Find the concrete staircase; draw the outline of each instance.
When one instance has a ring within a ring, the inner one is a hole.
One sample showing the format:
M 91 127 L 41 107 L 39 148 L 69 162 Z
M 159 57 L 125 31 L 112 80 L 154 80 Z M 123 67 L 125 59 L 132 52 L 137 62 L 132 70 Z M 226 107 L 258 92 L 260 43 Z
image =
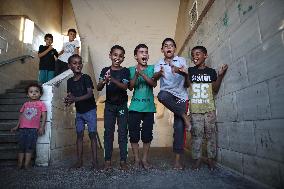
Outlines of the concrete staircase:
M 25 80 L 27 81 L 22 81 L 17 85 L 16 85 L 14 89 L 8 89 L 5 94 L 0 94 L 0 166 L 16 165 L 17 159 L 17 152 L 18 148 L 17 141 L 17 133 L 10 133 L 10 129 L 16 126 L 19 116 L 19 111 L 24 102 L 26 102 L 28 99 L 25 93 L 25 87 L 30 83 L 35 81 Z

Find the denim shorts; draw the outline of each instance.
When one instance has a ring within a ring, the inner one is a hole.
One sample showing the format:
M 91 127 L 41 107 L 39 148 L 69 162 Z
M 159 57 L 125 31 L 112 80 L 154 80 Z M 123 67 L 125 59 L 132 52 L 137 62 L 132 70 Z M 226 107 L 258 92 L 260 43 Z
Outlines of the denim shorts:
M 76 132 L 78 133 L 83 132 L 85 128 L 85 124 L 89 125 L 88 126 L 88 132 L 97 132 L 97 117 L 96 108 L 93 109 L 87 112 L 83 113 L 76 113 Z
M 38 139 L 37 129 L 35 128 L 20 128 L 19 131 L 19 142 L 18 140 L 19 146 L 19 153 L 33 153 L 36 147 L 37 137 Z

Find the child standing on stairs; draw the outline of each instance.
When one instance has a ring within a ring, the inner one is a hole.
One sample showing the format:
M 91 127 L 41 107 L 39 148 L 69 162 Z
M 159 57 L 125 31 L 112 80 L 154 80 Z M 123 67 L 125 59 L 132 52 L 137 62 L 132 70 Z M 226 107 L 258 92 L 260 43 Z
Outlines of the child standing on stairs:
M 18 166 L 19 170 L 24 166 L 25 170 L 29 168 L 32 155 L 36 147 L 36 145 L 38 134 L 41 135 L 45 132 L 45 124 L 47 116 L 47 110 L 45 105 L 40 99 L 43 93 L 43 89 L 38 83 L 34 83 L 27 86 L 26 91 L 27 96 L 30 98 L 28 102 L 24 103 L 24 104 L 20 110 L 21 114 L 17 126 L 11 129 L 11 133 L 19 129 L 19 143 Z M 41 118 L 42 118 L 42 122 L 40 123 Z

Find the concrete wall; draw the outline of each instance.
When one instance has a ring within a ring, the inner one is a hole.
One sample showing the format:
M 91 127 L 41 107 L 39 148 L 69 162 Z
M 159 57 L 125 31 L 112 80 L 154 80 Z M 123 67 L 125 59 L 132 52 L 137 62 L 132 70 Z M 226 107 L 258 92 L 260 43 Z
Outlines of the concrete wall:
M 140 43 L 145 43 L 149 48 L 150 59 L 148 63 L 153 65 L 162 55 L 160 51 L 162 40 L 167 37 L 174 37 L 179 4 L 179 1 L 167 0 L 144 0 L 143 3 L 138 0 L 122 0 L 118 1 L 108 0 L 104 1 L 98 0 L 89 0 L 83 1 L 71 0 L 75 16 L 81 39 L 85 41 L 90 48 L 91 56 L 93 61 L 96 78 L 98 79 L 101 69 L 106 66 L 109 66 L 111 63 L 108 57 L 110 48 L 114 45 L 118 44 L 124 47 L 126 51 L 125 60 L 122 65 L 126 67 L 132 66 L 136 64 L 133 53 L 134 48 Z M 104 95 L 103 91 L 100 95 Z
M 54 34 L 54 44 L 58 42 L 56 40 L 61 34 L 62 0 L 53 0 L 49 1 L 39 0 L 1 0 L 0 13 L 0 45 L 1 51 L 0 62 L 23 55 L 29 54 L 35 56 L 36 58 L 31 60 L 27 60 L 28 64 L 20 64 L 19 62 L 14 65 L 10 65 L 2 66 L 0 72 L 1 83 L 0 88 L 0 93 L 3 93 L 7 88 L 11 88 L 21 80 L 37 80 L 39 59 L 37 57 L 37 52 L 39 45 L 44 44 L 44 34 L 48 32 Z M 21 15 L 24 15 L 30 18 L 35 24 L 33 36 L 33 44 L 25 44 L 19 40 L 20 30 Z M 8 47 L 6 52 L 5 47 Z
M 229 68 L 218 95 L 216 97 L 217 114 L 218 120 L 217 126 L 218 130 L 218 161 L 223 165 L 231 168 L 243 175 L 261 182 L 275 188 L 284 188 L 284 144 L 283 140 L 284 134 L 284 102 L 283 98 L 284 90 L 283 84 L 284 80 L 284 66 L 283 62 L 284 56 L 284 23 L 284 0 L 254 0 L 250 1 L 238 0 L 216 0 L 204 18 L 201 24 L 180 53 L 190 59 L 188 53 L 191 48 L 196 45 L 203 45 L 208 48 L 209 56 L 207 62 L 212 68 L 217 68 L 224 63 L 228 64 Z M 177 28 L 181 28 L 180 24 Z M 176 34 L 180 34 L 177 30 Z

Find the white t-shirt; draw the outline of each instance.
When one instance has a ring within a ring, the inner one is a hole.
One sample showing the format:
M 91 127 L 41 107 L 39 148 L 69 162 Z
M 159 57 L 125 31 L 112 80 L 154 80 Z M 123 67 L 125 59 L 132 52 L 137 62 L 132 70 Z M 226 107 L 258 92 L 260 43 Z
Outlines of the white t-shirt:
M 181 99 L 188 100 L 188 93 L 187 88 L 184 87 L 184 76 L 181 75 L 177 73 L 172 73 L 172 69 L 170 65 L 166 63 L 165 64 L 164 58 L 163 58 L 159 60 L 157 64 L 155 64 L 154 73 L 159 72 L 162 66 L 164 69 L 164 77 L 163 75 L 160 79 L 160 90 L 162 91 L 166 91 L 177 97 Z M 177 67 L 181 67 L 184 66 L 186 70 L 188 66 L 187 67 L 186 61 L 185 59 L 181 57 L 175 56 L 173 59 L 172 64 Z
M 58 57 L 58 59 L 64 62 L 68 63 L 68 58 L 72 55 L 74 54 L 75 50 L 75 48 L 80 47 L 79 45 L 79 41 L 75 40 L 71 42 L 65 42 L 63 45 L 63 50 L 64 50 L 63 54 Z

